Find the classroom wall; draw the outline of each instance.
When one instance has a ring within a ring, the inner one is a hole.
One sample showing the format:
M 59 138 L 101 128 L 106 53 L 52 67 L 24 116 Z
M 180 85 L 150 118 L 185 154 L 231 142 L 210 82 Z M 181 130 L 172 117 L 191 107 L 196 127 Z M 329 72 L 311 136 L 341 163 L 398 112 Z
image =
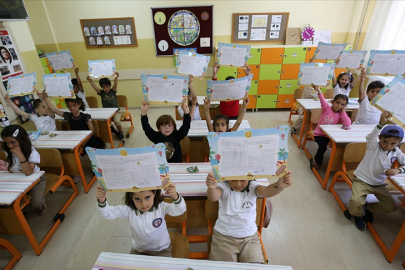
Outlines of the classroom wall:
M 214 5 L 214 45 L 218 42 L 231 42 L 231 13 L 252 12 L 290 12 L 288 27 L 302 27 L 309 22 L 314 29 L 332 29 L 332 42 L 354 44 L 359 27 L 365 1 L 361 0 L 345 1 L 223 1 L 82 1 L 48 1 L 26 0 L 26 5 L 31 19 L 28 23 L 36 47 L 46 52 L 60 51 L 70 49 L 77 65 L 81 69 L 87 96 L 96 96 L 95 92 L 85 80 L 86 69 L 88 60 L 116 58 L 117 70 L 121 72 L 121 76 L 118 89 L 119 93 L 127 95 L 130 106 L 139 106 L 141 98 L 141 82 L 137 77 L 140 72 L 149 73 L 158 70 L 164 72 L 172 72 L 174 67 L 172 57 L 155 57 L 155 51 L 151 7 L 184 6 L 191 5 Z M 111 17 L 134 17 L 138 43 L 138 47 L 123 48 L 87 49 L 85 46 L 80 24 L 80 19 L 98 18 L 108 18 Z M 196 80 L 194 84 L 198 95 L 205 95 L 207 77 L 202 80 Z M 370 4 L 368 10 L 369 15 L 373 10 L 373 4 Z M 364 23 L 363 32 L 367 29 L 367 22 Z M 213 56 L 210 65 L 213 66 Z M 207 71 L 207 76 L 211 75 Z

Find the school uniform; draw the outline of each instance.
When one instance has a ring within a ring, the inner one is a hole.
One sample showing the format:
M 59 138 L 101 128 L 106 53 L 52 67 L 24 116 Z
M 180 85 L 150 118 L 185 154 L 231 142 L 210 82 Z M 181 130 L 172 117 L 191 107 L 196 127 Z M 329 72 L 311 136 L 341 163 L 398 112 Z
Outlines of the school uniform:
M 334 97 L 339 94 L 342 94 L 347 96 L 348 98 L 350 93 L 350 92 L 353 88 L 350 83 L 349 83 L 347 87 L 347 89 L 343 87 L 340 87 L 339 84 L 336 84 L 333 90 L 334 92 L 333 98 Z
M 359 102 L 359 110 L 356 119 L 353 123 L 355 125 L 374 125 L 378 124 L 380 119 L 381 113 L 381 111 L 377 109 L 377 108 L 371 105 L 369 99 L 366 95 L 366 97 L 360 101 Z
M 111 89 L 107 94 L 104 90 L 100 89 L 99 93 L 98 94 L 101 98 L 103 108 L 117 108 L 118 110 L 114 116 L 113 117 L 113 121 L 115 125 L 121 125 L 121 114 L 119 110 L 120 110 L 117 99 L 116 95 L 117 93 L 118 92 Z
M 126 205 L 111 206 L 106 202 L 105 207 L 101 207 L 98 203 L 97 208 L 101 217 L 110 220 L 118 218 L 125 218 L 129 219 L 131 229 L 133 249 L 141 253 L 151 251 L 159 251 L 167 249 L 171 244 L 171 243 L 165 219 L 165 215 L 178 216 L 182 214 L 186 211 L 186 205 L 184 200 L 180 195 L 178 200 L 171 203 L 161 202 L 157 208 L 153 207 L 147 212 L 143 212 L 139 210 L 134 210 Z
M 212 239 L 211 250 L 209 259 L 218 261 L 251 262 L 263 262 L 260 240 L 257 233 L 256 216 L 256 203 L 257 197 L 256 190 L 261 184 L 255 181 L 249 181 L 247 188 L 239 192 L 232 190 L 227 181 L 218 182 L 217 186 L 222 192 L 222 197 L 218 200 L 219 204 L 218 218 L 215 224 Z
M 197 105 L 196 104 L 194 112 L 193 119 L 190 120 L 201 120 L 200 112 L 199 110 L 199 106 Z M 178 109 L 177 109 L 181 117 L 184 117 L 184 112 L 182 108 L 180 107 L 182 106 L 178 106 Z M 191 109 L 191 105 L 189 108 Z
M 380 146 L 378 136 L 383 126 L 377 125 L 370 134 L 366 135 L 367 149 L 364 157 L 357 168 L 354 172 L 355 177 L 353 181 L 352 190 L 352 195 L 349 201 L 350 205 L 349 213 L 353 216 L 362 216 L 363 214 L 362 206 L 366 203 L 366 198 L 367 194 L 374 194 L 380 202 L 378 203 L 367 204 L 367 209 L 372 212 L 383 213 L 391 213 L 397 210 L 397 205 L 386 187 L 385 180 L 386 179 L 385 170 L 389 170 L 396 160 L 401 164 L 405 164 L 405 154 L 397 147 L 390 151 L 384 151 Z M 405 166 L 401 166 L 400 170 L 405 173 Z
M 55 131 L 56 129 L 55 119 L 48 115 L 39 116 L 38 114 L 29 114 L 29 120 L 33 122 L 34 122 L 35 126 L 37 130 L 46 131 Z

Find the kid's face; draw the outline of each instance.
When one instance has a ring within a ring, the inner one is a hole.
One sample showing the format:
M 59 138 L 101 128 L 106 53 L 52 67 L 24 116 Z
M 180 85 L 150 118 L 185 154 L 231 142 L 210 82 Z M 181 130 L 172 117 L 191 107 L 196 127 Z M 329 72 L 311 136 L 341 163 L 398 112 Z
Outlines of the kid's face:
M 385 137 L 378 136 L 380 141 L 379 140 L 380 146 L 384 151 L 390 151 L 394 149 L 402 140 L 399 138 L 392 137 L 388 138 L 383 138 Z
M 215 132 L 226 132 L 228 129 L 228 125 L 226 124 L 226 120 L 224 119 L 218 119 L 215 123 L 215 124 L 214 128 Z
M 374 99 L 378 94 L 381 90 L 381 88 L 373 88 L 375 89 L 370 89 L 367 93 L 367 95 L 370 101 Z
M 111 89 L 111 86 L 109 85 L 104 84 L 101 86 L 102 90 L 106 93 L 109 93 Z
M 337 113 L 338 112 L 342 110 L 346 105 L 346 101 L 342 99 L 338 99 L 334 101 L 332 101 L 332 108 L 333 112 Z
M 350 80 L 348 76 L 346 75 L 344 75 L 339 81 L 339 82 L 342 87 L 348 85 L 346 84 L 350 83 Z
M 246 188 L 248 186 L 249 180 L 228 180 L 228 183 L 231 189 L 232 189 L 239 192 Z
M 20 146 L 19 143 L 17 139 L 13 137 L 4 137 L 2 138 L 5 143 L 6 143 L 7 147 L 11 149 L 15 147 L 19 147 Z
M 164 135 L 166 137 L 172 134 L 174 130 L 174 128 L 173 124 L 169 123 L 170 124 L 164 124 L 160 126 L 160 133 Z
M 73 89 L 76 94 L 80 91 L 78 90 L 80 90 L 78 85 L 73 85 Z
M 155 193 L 151 191 L 143 191 L 141 192 L 137 192 L 133 193 L 132 199 L 137 209 L 143 212 L 147 212 L 149 211 L 152 206 L 153 208 Z
M 68 106 L 69 111 L 73 113 L 78 112 L 81 104 L 79 104 L 72 102 L 68 102 L 67 106 Z
M 41 102 L 39 106 L 35 109 L 36 113 L 37 113 L 42 116 L 43 115 L 47 115 L 48 113 L 46 108 L 43 102 Z

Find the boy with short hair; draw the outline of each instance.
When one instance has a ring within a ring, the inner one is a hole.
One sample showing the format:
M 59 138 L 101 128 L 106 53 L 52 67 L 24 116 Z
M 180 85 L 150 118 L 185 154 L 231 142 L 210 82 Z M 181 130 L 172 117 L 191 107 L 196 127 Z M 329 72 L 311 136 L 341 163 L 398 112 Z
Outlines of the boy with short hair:
M 86 108 L 86 109 L 90 107 L 89 106 L 86 100 L 86 97 L 84 89 L 78 72 L 79 72 L 79 68 L 77 67 L 76 66 L 74 70 L 75 72 L 76 78 L 71 79 L 72 84 L 75 95 L 82 99 L 83 102 Z
M 211 250 L 209 260 L 254 263 L 262 263 L 263 259 L 260 241 L 257 231 L 256 218 L 256 201 L 257 197 L 265 198 L 275 196 L 292 184 L 291 170 L 285 176 L 281 178 L 275 183 L 268 186 L 263 186 L 259 183 L 253 180 L 233 180 L 217 182 L 212 173 L 209 173 L 206 180 L 206 184 L 208 188 L 207 193 L 208 201 L 219 201 L 219 209 L 218 218 L 215 224 L 212 236 Z
M 405 172 L 405 166 L 395 169 L 390 168 L 396 160 L 403 165 L 405 164 L 405 155 L 398 147 L 404 136 L 404 131 L 399 125 L 388 125 L 384 127 L 388 119 L 393 116 L 387 111 L 381 114 L 379 125 L 375 127 L 371 133 L 366 136 L 367 145 L 367 149 L 364 157 L 357 168 L 354 172 L 354 176 L 352 188 L 352 195 L 349 201 L 350 205 L 350 214 L 355 217 L 355 224 L 358 229 L 362 231 L 366 226 L 365 222 L 373 222 L 372 212 L 381 213 L 394 213 L 397 209 L 397 204 L 386 187 L 385 181 L 386 176 L 390 176 Z M 366 199 L 367 194 L 374 194 L 380 202 L 367 204 Z
M 118 102 L 116 97 L 118 81 L 119 73 L 114 71 L 113 74 L 115 76 L 114 83 L 113 87 L 111 89 L 111 81 L 107 78 L 102 78 L 99 80 L 99 84 L 102 89 L 99 89 L 92 80 L 90 76 L 87 76 L 87 80 L 89 81 L 91 85 L 97 93 L 101 97 L 103 108 L 116 108 L 118 109 L 117 113 L 113 116 L 113 121 L 116 126 L 118 131 L 112 126 L 111 127 L 112 132 L 119 136 L 119 139 L 122 140 L 124 139 L 121 122 L 121 114 L 119 110 Z

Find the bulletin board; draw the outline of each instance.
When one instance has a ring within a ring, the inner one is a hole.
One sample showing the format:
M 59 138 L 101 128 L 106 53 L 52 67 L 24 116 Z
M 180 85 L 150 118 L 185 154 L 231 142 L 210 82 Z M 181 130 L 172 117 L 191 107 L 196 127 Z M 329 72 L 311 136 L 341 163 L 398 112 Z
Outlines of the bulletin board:
M 286 36 L 286 30 L 288 26 L 289 13 L 277 12 L 279 13 L 232 13 L 232 43 L 244 43 L 248 42 L 261 43 L 284 43 Z
M 152 12 L 152 18 L 154 31 L 155 41 L 156 56 L 173 56 L 177 49 L 193 49 L 199 54 L 213 54 L 213 5 L 207 6 L 195 6 L 171 7 L 151 8 Z
M 113 48 L 122 47 L 137 47 L 138 45 L 136 36 L 135 23 L 134 18 L 129 17 L 127 18 L 113 18 L 91 19 L 80 19 L 81 27 L 81 31 L 83 35 L 85 42 L 86 48 L 106 48 L 115 47 Z M 102 44 L 98 41 L 101 40 Z M 100 31 L 102 27 L 102 31 Z

